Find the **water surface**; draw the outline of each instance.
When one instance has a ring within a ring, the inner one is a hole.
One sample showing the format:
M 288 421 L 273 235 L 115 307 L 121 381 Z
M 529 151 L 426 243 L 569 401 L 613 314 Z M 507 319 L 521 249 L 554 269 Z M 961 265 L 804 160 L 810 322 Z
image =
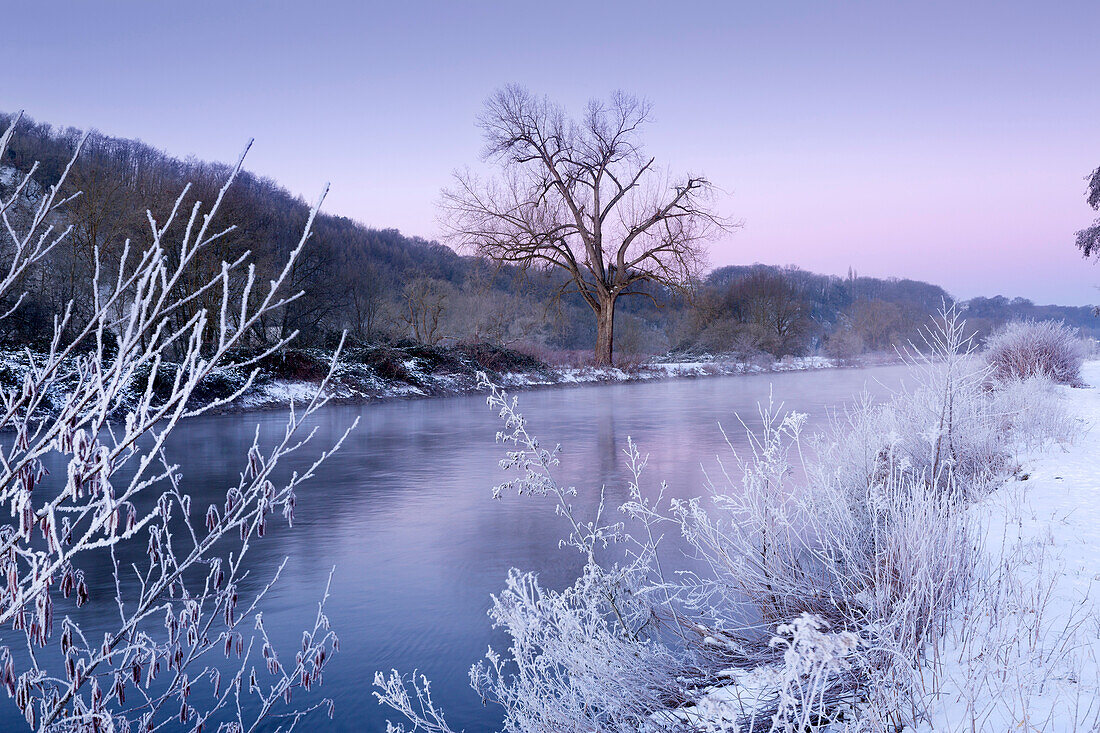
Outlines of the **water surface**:
M 285 555 L 290 557 L 281 579 L 266 601 L 264 619 L 269 629 L 293 651 L 303 628 L 310 626 L 330 568 L 337 568 L 327 612 L 341 639 L 341 651 L 327 667 L 321 694 L 336 699 L 335 721 L 327 726 L 318 719 L 310 729 L 338 731 L 384 730 L 387 713 L 370 694 L 375 670 L 421 671 L 433 681 L 433 694 L 455 730 L 482 731 L 499 725 L 500 710 L 484 706 L 468 685 L 467 672 L 491 644 L 503 650 L 508 639 L 488 626 L 489 595 L 500 590 L 509 567 L 538 571 L 543 584 L 559 589 L 572 581 L 579 567 L 575 554 L 557 547 L 565 527 L 548 498 L 507 496 L 492 501 L 491 486 L 504 478 L 497 464 L 505 450 L 493 442 L 500 423 L 481 395 L 383 404 L 327 407 L 318 414 L 317 449 L 330 445 L 357 416 L 361 424 L 339 453 L 324 464 L 313 481 L 300 492 L 294 529 L 279 529 L 252 547 L 253 585 L 262 582 Z M 648 483 L 666 480 L 673 495 L 700 495 L 704 480 L 701 466 L 714 467 L 716 456 L 729 454 L 718 425 L 721 421 L 735 445 L 743 439 L 735 414 L 751 422 L 771 391 L 788 408 L 810 413 L 809 430 L 822 426 L 828 409 L 848 403 L 861 389 L 879 397 L 900 383 L 902 368 L 886 367 L 863 370 L 839 370 L 549 389 L 520 394 L 520 408 L 544 445 L 562 444 L 560 481 L 578 486 L 577 511 L 587 517 L 605 484 L 609 503 L 616 505 L 624 498 L 626 474 L 622 451 L 630 435 L 649 456 Z M 274 412 L 198 418 L 180 425 L 169 446 L 169 459 L 179 463 L 197 509 L 224 500 L 225 487 L 235 483 L 256 425 L 272 439 L 282 430 L 286 415 Z M 116 616 L 106 576 L 94 574 L 92 613 L 102 613 L 104 625 Z M 7 700 L 0 721 L 14 723 L 14 706 Z M 313 452 L 308 451 L 296 460 L 299 468 Z

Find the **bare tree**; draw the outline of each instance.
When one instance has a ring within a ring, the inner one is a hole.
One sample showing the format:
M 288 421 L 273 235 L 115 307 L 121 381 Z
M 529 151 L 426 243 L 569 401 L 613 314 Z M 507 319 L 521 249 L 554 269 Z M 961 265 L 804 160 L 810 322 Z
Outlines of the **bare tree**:
M 674 179 L 657 170 L 654 158 L 644 155 L 639 134 L 649 115 L 650 104 L 618 91 L 607 101 L 590 101 L 581 120 L 569 119 L 559 106 L 516 85 L 497 91 L 487 102 L 479 123 L 487 143 L 483 157 L 501 167 L 500 177 L 482 181 L 470 172 L 457 172 L 455 188 L 442 192 L 448 233 L 463 245 L 500 263 L 516 263 L 522 268 L 562 268 L 570 275 L 562 291 L 576 290 L 591 308 L 597 319 L 596 363 L 612 364 L 615 303 L 635 283 L 652 280 L 676 291 L 689 291 L 704 262 L 703 241 L 728 225 L 709 206 L 714 188 L 705 177 L 690 175 Z
M 278 516 L 292 521 L 297 491 L 328 453 L 281 482 L 274 469 L 311 438 L 301 427 L 324 402 L 324 383 L 303 410 L 292 410 L 282 434 L 270 448 L 262 448 L 258 434 L 222 504 L 195 508 L 163 446 L 181 419 L 211 410 L 239 396 L 254 381 L 255 371 L 234 395 L 202 405 L 191 399 L 201 381 L 218 367 L 262 316 L 282 309 L 298 295 L 281 293 L 296 259 L 305 246 L 320 199 L 312 210 L 298 244 L 283 267 L 266 285 L 258 283 L 247 255 L 223 263 L 207 281 L 182 287 L 195 259 L 212 250 L 231 229 L 212 226 L 229 187 L 240 170 L 243 154 L 210 205 L 182 206 L 188 187 L 160 220 L 148 212 L 146 245 L 123 241 L 113 263 L 91 239 L 90 309 L 77 319 L 71 300 L 53 319 L 53 338 L 45 354 L 26 353 L 26 368 L 14 385 L 0 388 L 0 430 L 9 435 L 0 451 L 0 508 L 13 519 L 0 532 L 0 680 L 32 729 L 40 731 L 153 731 L 174 723 L 192 730 L 252 731 L 265 719 L 277 716 L 284 731 L 327 701 L 291 708 L 292 692 L 316 684 L 337 643 L 320 604 L 295 656 L 279 655 L 268 638 L 257 605 L 275 578 L 248 592 L 246 552 Z M 32 216 L 19 225 L 7 215 L 37 173 L 33 167 L 0 205 L 4 244 L 0 264 L 0 297 L 18 285 L 22 274 L 63 244 L 74 228 L 66 225 L 64 186 L 73 163 L 39 199 Z M 94 555 L 110 558 L 112 619 L 95 616 L 96 635 L 79 609 L 91 595 L 81 565 Z M 288 337 L 241 365 L 248 366 L 288 344 Z M 67 468 L 50 480 L 45 463 L 52 458 Z M 14 122 L 0 138 L 0 157 L 15 131 Z M 229 285 L 239 271 L 243 284 L 239 290 Z M 214 308 L 193 307 L 213 296 Z M 234 662 L 215 662 L 223 654 Z
M 403 302 L 404 308 L 402 316 L 414 339 L 419 342 L 430 345 L 436 345 L 442 338 L 441 321 L 446 309 L 446 284 L 434 279 L 421 277 L 406 284 L 403 291 Z
M 361 342 L 369 342 L 377 335 L 385 301 L 385 291 L 387 287 L 377 266 L 368 262 L 357 268 L 349 266 L 344 278 L 344 285 L 348 314 L 347 318 L 352 334 Z

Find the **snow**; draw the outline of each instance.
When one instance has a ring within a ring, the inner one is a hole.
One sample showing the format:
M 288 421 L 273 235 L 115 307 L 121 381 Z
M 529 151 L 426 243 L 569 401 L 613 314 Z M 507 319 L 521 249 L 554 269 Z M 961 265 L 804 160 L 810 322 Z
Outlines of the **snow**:
M 245 409 L 261 409 L 292 404 L 299 405 L 307 404 L 317 392 L 317 385 L 308 382 L 287 380 L 272 380 L 272 381 L 256 386 L 236 401 L 236 406 Z
M 580 367 L 550 366 L 521 371 L 489 374 L 492 381 L 513 390 L 560 386 L 647 381 L 822 369 L 836 366 L 823 356 L 789 357 L 770 363 L 738 361 L 729 356 L 705 355 L 690 361 L 665 361 L 656 359 L 627 366 L 609 367 L 584 366 Z M 344 361 L 338 365 L 326 394 L 330 400 L 347 403 L 364 403 L 389 400 L 468 394 L 478 391 L 477 365 L 471 361 L 460 371 L 434 371 L 426 360 L 409 357 L 401 362 L 407 376 L 403 378 L 384 377 L 368 364 Z M 301 405 L 311 400 L 318 386 L 317 381 L 285 379 L 262 374 L 245 394 L 217 411 L 224 412 L 276 409 L 294 404 Z M 28 368 L 27 355 L 23 349 L 0 349 L 0 377 L 12 383 L 20 383 Z M 247 371 L 238 369 L 232 380 L 243 384 Z M 327 362 L 331 355 L 323 352 L 312 353 L 319 363 Z M 63 390 L 54 396 L 55 410 L 64 397 Z
M 677 709 L 674 713 L 676 718 L 692 726 L 692 730 L 708 733 L 730 733 L 743 730 L 743 722 L 746 716 L 752 718 L 753 711 L 764 709 L 773 701 L 775 690 L 774 670 L 758 668 L 753 670 L 732 669 L 721 672 L 718 676 L 729 680 L 710 691 L 697 700 L 695 705 Z
M 1003 569 L 1002 599 L 983 608 L 997 619 L 989 633 L 969 618 L 958 618 L 951 640 L 942 653 L 941 688 L 933 698 L 931 719 L 920 731 L 970 731 L 973 718 L 977 730 L 1097 730 L 1100 701 L 1100 637 L 1096 585 L 1100 578 L 1100 428 L 1100 362 L 1086 363 L 1082 375 L 1089 388 L 1058 388 L 1084 429 L 1072 445 L 1022 455 L 1020 480 L 1011 481 L 974 509 L 985 528 L 985 547 L 991 567 Z
M 770 365 L 730 360 L 718 360 L 705 357 L 696 361 L 678 362 L 650 361 L 634 367 L 557 367 L 546 373 L 519 372 L 502 374 L 497 381 L 507 387 L 531 387 L 558 384 L 587 384 L 591 383 L 649 381 L 664 379 L 712 376 L 726 376 L 746 374 L 811 370 L 836 367 L 831 361 L 823 357 L 794 357 L 777 361 Z

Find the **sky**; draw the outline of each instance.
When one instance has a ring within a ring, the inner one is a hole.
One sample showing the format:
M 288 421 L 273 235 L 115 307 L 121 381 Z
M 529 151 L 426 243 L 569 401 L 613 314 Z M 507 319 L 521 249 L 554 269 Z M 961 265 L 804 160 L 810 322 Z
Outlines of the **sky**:
M 310 199 L 331 181 L 325 211 L 427 238 L 438 237 L 437 203 L 454 170 L 478 163 L 482 143 L 475 117 L 495 88 L 517 82 L 578 112 L 586 101 L 621 88 L 653 103 L 652 122 L 644 133 L 647 150 L 672 171 L 704 174 L 721 188 L 720 211 L 744 226 L 710 244 L 710 264 L 793 264 L 815 272 L 906 277 L 938 283 L 958 298 L 998 294 L 1060 304 L 1100 303 L 1100 268 L 1082 260 L 1072 240 L 1097 215 L 1084 203 L 1085 176 L 1100 164 L 1100 84 L 1097 59 L 1100 1 L 1051 2 L 540 2 L 156 2 L 3 2 L 0 111 L 23 109 L 36 120 L 140 139 L 173 155 L 230 161 L 253 136 L 247 167 Z

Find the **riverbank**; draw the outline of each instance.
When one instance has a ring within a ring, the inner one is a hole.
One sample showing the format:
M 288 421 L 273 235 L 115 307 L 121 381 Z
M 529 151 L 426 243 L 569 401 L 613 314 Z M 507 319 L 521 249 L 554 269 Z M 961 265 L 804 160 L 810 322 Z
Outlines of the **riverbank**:
M 878 366 L 897 362 L 893 357 L 877 354 L 842 363 L 820 356 L 785 357 L 779 360 L 760 354 L 746 360 L 730 354 L 684 356 L 673 354 L 626 361 L 615 367 L 547 363 L 525 353 L 486 343 L 437 347 L 407 343 L 345 348 L 324 392 L 330 403 L 352 404 L 461 395 L 478 391 L 478 373 L 485 372 L 493 382 L 514 391 L 589 384 L 645 382 L 673 379 L 793 372 L 848 367 Z M 311 400 L 328 372 L 332 352 L 319 349 L 290 349 L 245 367 L 234 365 L 250 358 L 249 352 L 238 353 L 200 382 L 191 399 L 199 404 L 221 401 L 244 389 L 240 396 L 216 409 L 221 413 L 279 409 Z M 20 389 L 31 362 L 44 363 L 45 356 L 32 351 L 9 348 L 0 350 L 0 386 Z M 177 369 L 174 364 L 162 364 L 153 385 L 154 393 L 168 395 Z M 150 367 L 137 370 L 128 388 L 134 401 L 146 390 Z M 46 395 L 53 409 L 58 408 L 65 390 L 59 388 L 56 395 Z M 61 370 L 75 372 L 78 367 L 75 358 Z M 254 368 L 257 372 L 251 384 L 247 383 Z M 121 410 L 130 404 L 126 395 Z
M 930 668 L 928 721 L 920 732 L 1029 730 L 1044 731 L 1100 731 L 1100 551 L 1100 360 L 1085 365 L 1081 373 L 1087 388 L 1056 388 L 1080 428 L 1073 444 L 1022 452 L 1018 475 L 973 509 L 983 530 L 986 561 L 977 596 L 961 610 L 944 649 Z
M 385 361 L 379 361 L 376 348 L 366 352 L 351 350 L 342 356 L 325 395 L 334 403 L 362 403 L 459 395 L 479 391 L 477 373 L 485 371 L 493 382 L 514 391 L 587 384 L 643 382 L 673 379 L 801 371 L 836 368 L 835 361 L 818 356 L 792 357 L 774 361 L 760 359 L 740 361 L 728 356 L 708 356 L 691 360 L 678 360 L 672 356 L 648 360 L 617 367 L 571 366 L 547 364 L 514 352 L 485 344 L 445 349 L 422 347 L 388 347 Z M 262 372 L 255 385 L 227 407 L 227 411 L 276 409 L 311 398 L 319 384 L 317 378 L 289 378 Z M 295 352 L 299 354 L 310 353 L 319 364 L 328 356 L 320 352 Z
M 940 644 L 929 651 L 912 678 L 913 688 L 898 687 L 901 718 L 913 716 L 918 722 L 898 728 L 913 733 L 997 733 L 1010 730 L 1045 731 L 1100 731 L 1100 426 L 1100 361 L 1091 361 L 1081 370 L 1085 387 L 1052 386 L 1044 413 L 1028 416 L 1023 431 L 1035 435 L 1061 433 L 1076 436 L 1066 442 L 1015 446 L 1011 456 L 1013 470 L 1001 485 L 967 510 L 977 534 L 979 560 L 967 596 L 958 600 Z M 733 668 L 722 674 L 728 681 L 705 690 L 681 716 L 714 731 L 737 730 L 754 711 L 769 709 L 776 693 L 777 667 L 766 666 L 747 670 Z M 850 730 L 841 722 L 822 728 L 828 731 Z M 771 720 L 764 713 L 762 726 Z

